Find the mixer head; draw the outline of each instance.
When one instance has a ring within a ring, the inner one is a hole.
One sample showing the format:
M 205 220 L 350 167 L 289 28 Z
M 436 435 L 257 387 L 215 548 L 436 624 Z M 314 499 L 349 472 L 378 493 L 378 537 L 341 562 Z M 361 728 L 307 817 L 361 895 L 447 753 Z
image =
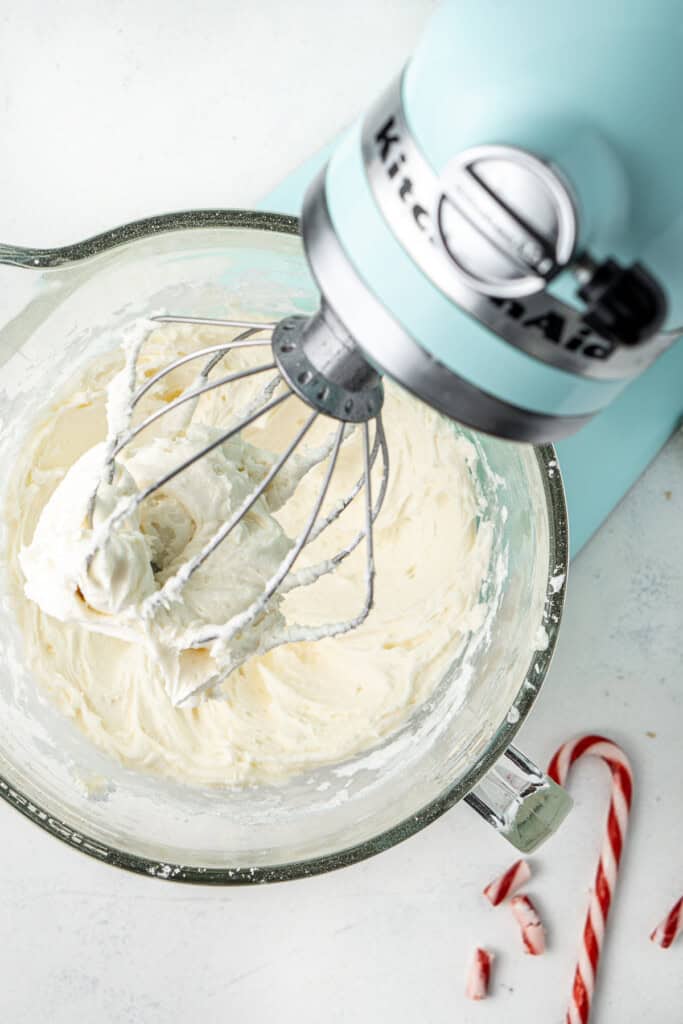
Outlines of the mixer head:
M 336 327 L 315 348 L 330 350 L 341 336 L 354 358 L 389 376 L 447 416 L 495 436 L 536 443 L 552 442 L 579 429 L 671 345 L 681 332 L 662 330 L 668 302 L 658 277 L 643 265 L 593 253 L 586 245 L 587 225 L 581 222 L 585 183 L 577 170 L 578 189 L 560 166 L 518 146 L 477 144 L 455 152 L 438 174 L 422 149 L 405 111 L 405 78 L 396 82 L 336 150 L 327 168 L 309 188 L 303 210 L 302 232 L 309 264 Z M 618 181 L 617 161 L 601 141 L 582 139 L 593 176 Z M 450 126 L 445 124 L 438 141 L 448 139 Z M 439 122 L 430 107 L 429 128 Z
M 470 427 L 511 440 L 544 443 L 563 438 L 583 426 L 678 338 L 681 331 L 662 329 L 669 305 L 660 279 L 645 265 L 591 252 L 582 218 L 585 181 L 567 156 L 573 179 L 556 163 L 514 145 L 476 145 L 456 152 L 438 174 L 420 147 L 404 108 L 404 79 L 394 84 L 336 150 L 329 164 L 308 189 L 302 215 L 302 234 L 309 265 L 321 293 L 320 311 L 311 317 L 290 317 L 273 327 L 273 355 L 281 374 L 294 392 L 315 410 L 340 420 L 359 423 L 377 414 L 382 402 L 381 374 L 386 374 L 433 408 Z M 617 188 L 619 172 L 613 154 L 598 140 L 582 140 L 586 165 Z

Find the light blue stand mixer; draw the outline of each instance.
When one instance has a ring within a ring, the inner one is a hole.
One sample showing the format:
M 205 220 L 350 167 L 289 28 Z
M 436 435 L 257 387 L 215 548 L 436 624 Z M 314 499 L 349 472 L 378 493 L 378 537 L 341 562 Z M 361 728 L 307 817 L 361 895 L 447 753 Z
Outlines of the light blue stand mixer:
M 576 551 L 672 432 L 683 413 L 683 345 L 675 344 L 683 318 L 683 218 L 680 38 L 683 12 L 676 0 L 595 4 L 580 0 L 570 7 L 529 0 L 521 4 L 452 0 L 438 8 L 402 76 L 337 145 L 326 168 L 309 187 L 304 205 L 303 234 L 310 265 L 324 298 L 320 317 L 299 327 L 301 364 L 317 383 L 320 372 L 375 386 L 376 376 L 360 372 L 363 364 L 387 374 L 448 415 L 484 431 L 529 442 L 557 441 Z M 294 211 L 322 154 L 273 194 L 265 205 Z
M 545 0 L 448 0 L 438 9 L 402 74 L 333 149 L 317 156 L 264 201 L 270 210 L 302 214 L 301 226 L 307 259 L 321 296 L 318 312 L 271 323 L 164 315 L 156 319 L 223 324 L 243 333 L 177 358 L 133 393 L 129 413 L 145 393 L 176 367 L 198 357 L 208 359 L 195 384 L 164 406 L 165 413 L 239 377 L 273 373 L 241 421 L 134 496 L 136 505 L 214 448 L 296 393 L 311 409 L 302 428 L 255 489 L 176 577 L 182 587 L 258 500 L 320 413 L 338 421 L 322 488 L 300 535 L 250 606 L 214 632 L 192 638 L 191 649 L 232 638 L 258 619 L 280 586 L 311 585 L 365 541 L 365 598 L 355 619 L 280 633 L 264 653 L 281 643 L 337 636 L 363 623 L 373 605 L 374 565 L 372 530 L 387 489 L 389 455 L 381 423 L 384 374 L 452 419 L 494 436 L 534 444 L 557 442 L 576 552 L 670 435 L 683 409 L 683 217 L 682 0 L 552 3 Z M 290 877 L 341 866 L 409 835 L 462 797 L 525 851 L 554 829 L 568 808 L 568 798 L 511 746 L 500 771 L 496 765 L 535 697 L 553 651 L 540 645 L 533 655 L 534 678 L 526 657 L 515 701 L 494 734 L 461 749 L 484 751 L 458 776 L 449 732 L 439 733 L 443 773 L 430 745 L 425 745 L 421 782 L 390 792 L 391 779 L 373 779 L 343 811 L 364 827 L 381 804 L 382 840 L 335 838 L 324 814 L 312 816 L 307 788 L 300 852 L 294 854 L 270 831 L 270 802 L 256 830 L 252 807 L 229 869 L 194 865 L 171 846 L 157 867 L 144 855 L 128 856 L 128 837 L 116 862 L 152 874 L 172 870 L 185 880 L 228 882 Z M 293 219 L 235 211 L 195 211 L 132 224 L 63 250 L 28 250 L 0 245 L 0 262 L 39 269 L 60 267 L 161 232 L 209 226 L 297 234 Z M 286 579 L 303 547 L 339 516 L 363 489 L 364 528 L 334 555 Z M 320 512 L 349 423 L 361 424 L 363 474 L 325 517 Z M 75 846 L 85 842 L 79 824 L 91 811 L 60 820 L 6 787 L 21 810 Z M 210 381 L 207 375 L 233 347 L 268 347 L 265 363 Z M 542 596 L 551 610 L 564 581 L 564 541 Z M 120 450 L 161 413 L 155 413 L 115 441 L 110 466 Z M 224 681 L 212 675 L 182 696 L 184 701 Z M 95 855 L 106 857 L 118 847 L 95 843 Z M 230 811 L 212 818 L 230 828 L 236 816 Z M 230 850 L 231 840 L 212 840 L 212 849 Z M 308 824 L 314 817 L 321 834 L 309 840 Z M 370 481 L 375 460 L 379 469 L 376 495 Z M 564 508 L 558 479 L 555 506 Z
M 318 312 L 267 323 L 163 315 L 156 319 L 220 324 L 244 330 L 230 345 L 270 345 L 273 359 L 257 372 L 276 370 L 279 398 L 266 388 L 260 409 L 230 430 L 228 438 L 294 393 L 310 407 L 311 422 L 320 414 L 338 421 L 331 475 L 348 424 L 363 425 L 366 562 L 364 603 L 353 619 L 288 634 L 289 639 L 321 639 L 340 635 L 363 624 L 373 606 L 375 564 L 372 531 L 386 492 L 390 461 L 381 420 L 384 374 L 440 412 L 478 431 L 523 443 L 562 442 L 586 427 L 587 440 L 561 457 L 561 470 L 577 466 L 583 494 L 614 490 L 612 453 L 620 448 L 628 459 L 638 433 L 662 443 L 683 409 L 683 346 L 677 344 L 683 320 L 683 219 L 675 168 L 683 133 L 674 131 L 678 70 L 674 0 L 661 0 L 656 25 L 643 7 L 560 12 L 537 0 L 521 7 L 453 0 L 437 10 L 415 55 L 398 79 L 347 134 L 305 193 L 301 228 L 307 259 L 321 296 Z M 230 638 L 255 620 L 280 588 L 292 587 L 289 571 L 315 531 L 324 489 L 303 531 L 258 600 L 231 626 Z M 249 503 L 182 572 L 186 581 L 240 523 Z M 605 410 L 627 392 L 614 424 L 629 420 L 607 449 L 600 444 Z M 656 52 L 661 63 L 648 90 L 631 70 L 643 54 Z M 657 416 L 646 425 L 640 396 L 626 389 L 640 378 L 657 404 Z M 332 572 L 361 540 L 360 535 L 320 568 Z M 371 469 L 379 455 L 382 473 L 377 503 L 372 498 Z M 165 474 L 138 497 L 140 502 L 171 479 Z M 213 675 L 188 695 L 192 698 L 221 681 Z M 304 430 L 278 465 L 278 472 L 303 439 Z M 585 469 L 597 476 L 597 487 L 586 483 Z M 173 362 L 155 377 L 155 381 L 174 369 Z

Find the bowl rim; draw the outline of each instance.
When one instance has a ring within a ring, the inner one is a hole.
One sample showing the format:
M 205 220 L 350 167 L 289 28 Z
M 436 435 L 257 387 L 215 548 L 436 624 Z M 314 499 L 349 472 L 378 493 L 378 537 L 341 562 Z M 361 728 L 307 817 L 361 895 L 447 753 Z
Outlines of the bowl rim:
M 510 710 L 518 713 L 507 716 L 492 737 L 485 751 L 474 761 L 467 772 L 419 810 L 397 824 L 358 844 L 318 857 L 271 866 L 247 868 L 222 868 L 187 865 L 151 859 L 104 843 L 72 827 L 24 795 L 0 775 L 0 797 L 48 833 L 97 860 L 134 873 L 165 880 L 204 885 L 241 885 L 292 880 L 321 874 L 365 860 L 414 835 L 466 796 L 511 744 L 537 696 L 549 668 L 555 649 L 564 604 L 565 586 L 553 586 L 553 578 L 566 577 L 569 549 L 568 526 L 564 487 L 555 450 L 551 444 L 533 448 L 542 481 L 548 517 L 549 564 L 544 618 L 549 639 L 544 649 L 535 651 Z M 127 223 L 77 243 L 56 249 L 31 249 L 0 245 L 0 263 L 39 269 L 50 269 L 94 258 L 107 251 L 165 233 L 211 228 L 264 230 L 287 235 L 300 235 L 299 218 L 284 214 L 238 209 L 199 209 L 162 214 Z M 526 680 L 533 680 L 533 686 L 524 685 Z

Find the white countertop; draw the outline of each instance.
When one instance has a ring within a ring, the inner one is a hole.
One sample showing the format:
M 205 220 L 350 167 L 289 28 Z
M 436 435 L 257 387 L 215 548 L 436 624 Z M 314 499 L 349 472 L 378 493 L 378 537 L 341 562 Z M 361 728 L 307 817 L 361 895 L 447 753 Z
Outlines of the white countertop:
M 5 805 L 0 806 L 0 1018 L 10 1024 L 71 1024 L 79 1020 L 124 1024 L 324 1022 L 415 1024 L 562 1021 L 606 810 L 609 773 L 597 762 L 578 765 L 570 784 L 577 806 L 561 831 L 532 861 L 537 873 L 529 887 L 548 923 L 550 950 L 544 958 L 524 957 L 507 907 L 489 909 L 479 890 L 512 860 L 512 851 L 463 805 L 412 839 L 370 861 L 334 874 L 285 885 L 235 890 L 184 887 L 133 876 L 96 863 L 52 839 Z M 66 0 L 58 5 L 28 0 L 0 5 L 0 240 L 37 245 L 63 244 L 138 216 L 186 207 L 250 205 L 361 109 L 399 67 L 432 3 L 425 0 L 350 0 L 336 8 L 311 0 L 241 2 L 206 0 L 190 5 L 176 0 Z M 558 653 L 537 707 L 519 736 L 520 744 L 543 765 L 559 743 L 585 730 L 604 732 L 623 743 L 635 765 L 635 810 L 600 976 L 595 1024 L 679 1024 L 683 1018 L 683 940 L 666 952 L 648 942 L 648 933 L 683 890 L 683 799 L 681 781 L 683 570 L 683 435 L 678 434 L 574 564 Z M 493 998 L 479 1005 L 463 999 L 463 979 L 468 958 L 477 943 L 497 950 Z

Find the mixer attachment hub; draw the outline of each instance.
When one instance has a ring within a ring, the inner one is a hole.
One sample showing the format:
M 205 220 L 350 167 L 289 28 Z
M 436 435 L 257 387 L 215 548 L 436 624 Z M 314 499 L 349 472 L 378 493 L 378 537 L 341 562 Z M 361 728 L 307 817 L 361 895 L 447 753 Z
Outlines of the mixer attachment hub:
M 275 327 L 272 340 L 273 354 L 281 374 L 294 392 L 314 409 L 343 422 L 362 423 L 374 418 L 382 409 L 384 394 L 380 376 L 367 361 L 350 335 L 328 307 L 324 305 L 313 317 L 293 316 L 282 321 Z

